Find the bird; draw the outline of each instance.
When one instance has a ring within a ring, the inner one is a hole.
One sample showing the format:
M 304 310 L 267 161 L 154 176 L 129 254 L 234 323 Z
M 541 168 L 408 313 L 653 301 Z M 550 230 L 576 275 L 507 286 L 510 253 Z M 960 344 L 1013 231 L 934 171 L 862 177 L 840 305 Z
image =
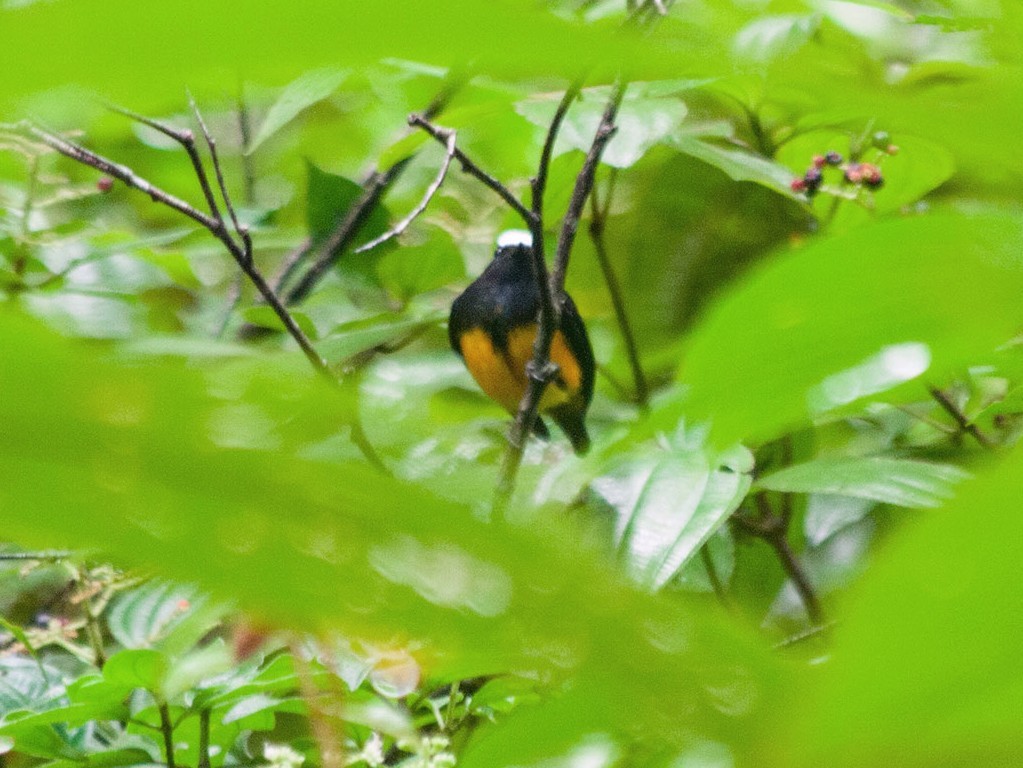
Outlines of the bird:
M 483 391 L 511 414 L 515 414 L 528 384 L 526 365 L 532 359 L 540 308 L 540 294 L 534 274 L 532 240 L 528 232 L 512 230 L 501 234 L 492 260 L 482 273 L 453 301 L 448 324 L 449 341 Z M 560 370 L 541 397 L 539 411 L 550 416 L 569 439 L 576 454 L 583 455 L 589 450 L 590 440 L 585 424 L 585 416 L 593 396 L 595 372 L 595 360 L 585 326 L 571 297 L 563 291 L 561 298 L 560 322 L 551 342 L 550 358 Z M 549 439 L 551 433 L 538 415 L 532 431 L 544 440 Z

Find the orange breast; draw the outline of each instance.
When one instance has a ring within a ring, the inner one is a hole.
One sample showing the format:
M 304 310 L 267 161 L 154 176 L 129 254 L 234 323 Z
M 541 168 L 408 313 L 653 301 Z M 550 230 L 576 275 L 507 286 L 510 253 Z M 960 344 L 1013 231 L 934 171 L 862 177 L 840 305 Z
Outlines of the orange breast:
M 508 336 L 507 348 L 503 354 L 495 349 L 489 336 L 480 328 L 474 328 L 460 336 L 460 347 L 467 367 L 484 392 L 511 413 L 516 411 L 527 386 L 526 364 L 532 357 L 537 325 L 530 324 L 513 330 Z M 577 393 L 581 384 L 581 370 L 562 333 L 558 330 L 552 339 L 551 358 L 560 368 L 559 379 L 548 386 L 541 399 L 540 410 L 548 410 L 570 401 Z

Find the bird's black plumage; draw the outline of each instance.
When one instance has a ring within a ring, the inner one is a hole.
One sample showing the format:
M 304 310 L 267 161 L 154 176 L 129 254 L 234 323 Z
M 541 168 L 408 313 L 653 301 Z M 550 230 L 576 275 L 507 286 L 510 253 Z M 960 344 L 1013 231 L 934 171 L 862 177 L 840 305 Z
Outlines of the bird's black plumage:
M 516 244 L 498 248 L 493 259 L 484 271 L 453 303 L 448 326 L 450 344 L 454 351 L 466 359 L 466 364 L 486 391 L 484 376 L 466 356 L 464 345 L 469 333 L 477 329 L 484 332 L 496 354 L 503 357 L 508 376 L 524 381 L 524 362 L 520 349 L 511 349 L 515 333 L 538 323 L 540 295 L 534 273 L 532 252 L 528 245 Z M 565 292 L 562 297 L 559 330 L 570 358 L 562 362 L 576 363 L 578 370 L 574 390 L 564 374 L 548 386 L 559 387 L 564 393 L 564 401 L 546 410 L 570 438 L 577 452 L 584 452 L 590 445 L 583 418 L 593 396 L 595 362 L 585 326 L 571 298 Z M 546 426 L 537 418 L 536 432 L 547 437 Z M 514 406 L 510 402 L 502 402 L 511 411 Z

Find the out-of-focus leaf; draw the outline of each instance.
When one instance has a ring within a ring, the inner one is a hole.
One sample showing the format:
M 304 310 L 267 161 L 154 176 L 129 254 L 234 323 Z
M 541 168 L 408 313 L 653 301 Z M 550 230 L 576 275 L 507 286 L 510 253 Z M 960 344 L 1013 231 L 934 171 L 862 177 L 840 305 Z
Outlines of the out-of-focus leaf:
M 854 497 L 907 507 L 934 507 L 951 496 L 953 484 L 969 477 L 968 473 L 954 466 L 887 457 L 822 457 L 809 462 L 791 466 L 756 479 L 755 488 L 790 493 L 819 493 Z
M 941 214 L 883 222 L 843 237 L 820 241 L 774 260 L 742 283 L 711 310 L 691 338 L 681 377 L 691 385 L 690 415 L 713 418 L 713 433 L 722 445 L 742 438 L 761 439 L 808 416 L 808 394 L 825 379 L 894 344 L 926 344 L 932 363 L 929 371 L 937 376 L 989 352 L 1012 336 L 1018 326 L 1018 297 L 1023 289 L 1023 227 L 1015 215 L 983 214 Z M 954 275 L 954 312 L 948 312 L 949 275 Z
M 559 672 L 606 678 L 608 670 L 616 670 L 598 702 L 612 720 L 661 716 L 666 691 L 688 711 L 684 727 L 674 718 L 657 731 L 666 742 L 684 744 L 701 722 L 712 730 L 737 716 L 750 724 L 743 741 L 760 738 L 749 716 L 768 695 L 770 664 L 756 648 L 715 619 L 630 587 L 589 552 L 563 545 L 575 537 L 564 521 L 536 519 L 528 529 L 487 525 L 468 510 L 358 464 L 306 460 L 290 451 L 224 447 L 209 417 L 223 407 L 198 373 L 176 365 L 120 366 L 7 316 L 0 325 L 6 364 L 0 368 L 0 417 L 8 430 L 0 448 L 0 521 L 8 535 L 28 544 L 95 546 L 128 563 L 143 563 L 177 579 L 196 579 L 216 594 L 233 596 L 245 607 L 271 620 L 389 640 L 396 626 L 421 645 L 415 660 L 443 673 L 467 676 L 509 668 L 548 667 L 555 647 Z M 115 653 L 103 672 L 126 686 L 161 686 L 164 656 L 149 649 Z M 247 372 L 256 382 L 218 382 L 235 393 L 232 405 L 275 410 L 278 397 L 294 408 L 290 392 L 257 383 L 263 369 Z M 741 714 L 724 715 L 704 705 L 704 686 L 718 686 L 722 665 L 746 681 L 737 696 Z M 319 423 L 337 421 L 345 396 L 309 374 L 302 406 L 316 407 Z M 39 512 L 57 508 L 69 510 L 58 518 Z M 703 667 L 704 653 L 716 663 Z
M 759 63 L 765 63 L 789 53 L 806 44 L 817 30 L 820 19 L 814 15 L 766 15 L 745 26 L 736 36 L 733 44 L 736 57 L 741 60 Z
M 246 322 L 253 325 L 279 331 L 284 331 L 285 327 L 279 316 L 271 307 L 264 305 L 245 307 L 241 314 Z M 318 335 L 317 328 L 308 315 L 298 310 L 290 309 L 289 313 L 303 332 L 314 341 Z
M 679 127 L 687 112 L 685 104 L 674 94 L 657 91 L 655 96 L 648 95 L 645 82 L 631 85 L 620 107 L 616 122 L 617 129 L 602 157 L 602 162 L 617 168 L 626 168 L 635 164 L 651 146 L 666 138 Z M 585 90 L 570 109 L 562 125 L 555 148 L 558 153 L 573 149 L 588 152 L 611 92 L 605 88 Z M 519 102 L 514 108 L 527 119 L 544 130 L 549 126 L 560 99 L 560 94 L 550 97 L 531 99 Z
M 294 119 L 302 111 L 329 96 L 338 89 L 347 76 L 347 71 L 334 68 L 329 68 L 308 72 L 286 86 L 272 106 L 246 149 L 250 153 L 256 150 L 261 144 Z
M 819 545 L 839 530 L 864 518 L 875 504 L 871 500 L 855 496 L 834 495 L 822 493 L 813 493 L 809 496 L 804 524 L 804 530 L 808 543 L 813 546 Z
M 169 660 L 163 653 L 149 649 L 126 649 L 114 654 L 104 666 L 103 672 L 105 680 L 113 685 L 122 687 L 128 691 L 139 688 L 147 690 L 159 695 L 163 689 L 163 685 L 170 668 Z
M 115 639 L 126 648 L 161 648 L 183 632 L 191 637 L 184 642 L 186 646 L 196 641 L 211 628 L 208 596 L 193 586 L 180 585 L 157 581 L 151 581 L 117 596 L 106 614 L 107 627 Z M 202 621 L 198 627 L 194 626 L 193 621 L 198 616 Z
M 711 52 L 723 52 L 724 42 L 693 33 L 689 28 L 672 28 L 671 44 L 665 48 L 637 35 L 616 34 L 617 24 L 584 25 L 559 18 L 543 7 L 530 7 L 506 0 L 493 0 L 484 5 L 468 0 L 453 0 L 442 7 L 428 0 L 402 0 L 386 5 L 318 0 L 305 3 L 300 14 L 292 7 L 272 5 L 251 8 L 240 18 L 235 3 L 188 0 L 174 7 L 152 4 L 142 7 L 127 0 L 77 0 L 2 9 L 2 24 L 9 43 L 0 54 L 0 91 L 9 103 L 27 94 L 75 82 L 120 102 L 134 96 L 136 108 L 179 98 L 186 83 L 215 93 L 235 92 L 239 72 L 257 82 L 283 83 L 315 67 L 371 64 L 386 58 L 398 58 L 446 67 L 470 62 L 496 73 L 575 76 L 588 62 L 605 66 L 623 65 L 668 74 L 691 70 Z M 37 53 L 43 49 L 62 51 L 62 56 L 46 60 Z M 543 50 L 542 61 L 522 54 L 530 50 Z M 267 42 L 272 41 L 273 55 L 268 55 Z M 102 37 L 104 46 L 92 44 Z M 127 57 L 133 66 L 122 66 Z
M 816 673 L 814 687 L 801 695 L 801 713 L 784 715 L 789 738 L 778 741 L 773 766 L 817 766 L 823 763 L 840 768 L 878 764 L 898 765 L 907 768 L 962 768 L 979 765 L 1012 765 L 1023 746 L 1018 714 L 1023 708 L 1023 666 L 1016 641 L 1023 633 L 1023 593 L 1018 588 L 1019 561 L 1023 555 L 1023 519 L 1017 506 L 1023 492 L 1023 462 L 1018 451 L 995 470 L 962 486 L 959 496 L 889 545 L 865 576 L 835 634 L 832 659 Z
M 334 331 L 317 342 L 315 347 L 330 362 L 340 362 L 378 346 L 400 341 L 412 337 L 422 330 L 439 322 L 444 314 L 439 312 L 432 317 L 409 317 L 401 315 L 383 315 L 352 322 L 336 327 Z

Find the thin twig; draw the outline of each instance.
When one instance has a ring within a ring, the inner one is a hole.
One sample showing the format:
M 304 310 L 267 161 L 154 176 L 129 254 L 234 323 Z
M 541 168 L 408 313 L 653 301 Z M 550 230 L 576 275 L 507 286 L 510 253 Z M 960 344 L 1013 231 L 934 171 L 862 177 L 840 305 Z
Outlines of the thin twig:
M 456 147 L 453 158 L 458 161 L 462 169 L 479 180 L 486 186 L 499 195 L 524 221 L 527 225 L 531 225 L 535 217 L 532 211 L 525 206 L 518 197 L 496 178 L 487 173 L 467 156 L 462 150 Z M 450 130 L 436 126 L 422 115 L 414 114 L 409 116 L 408 122 L 410 126 L 421 128 L 443 145 L 447 146 L 447 136 Z
M 709 543 L 705 543 L 699 550 L 701 559 L 713 590 L 720 603 L 727 608 L 732 608 L 731 601 L 721 580 L 709 549 Z
M 571 104 L 578 98 L 583 82 L 581 78 L 572 82 L 564 93 L 557 107 L 546 135 L 536 175 L 531 182 L 532 198 L 532 209 L 535 215 L 542 219 L 544 198 L 553 151 L 560 128 Z
M 243 242 L 246 257 L 250 262 L 252 258 L 252 242 L 248 228 L 241 225 L 237 217 L 230 195 L 227 190 L 219 158 L 216 147 L 216 143 L 209 130 L 193 97 L 189 93 L 189 103 L 203 135 L 208 148 L 221 196 L 227 209 L 235 231 Z
M 173 730 L 173 726 L 170 716 L 169 707 L 166 702 L 161 702 L 158 707 L 160 719 L 160 729 L 163 736 L 165 755 L 165 761 L 167 768 L 176 768 L 174 753 Z
M 420 203 L 404 218 L 385 233 L 356 249 L 354 253 L 359 254 L 370 250 L 403 233 L 418 216 L 422 214 L 444 181 L 456 150 L 456 132 L 452 130 L 448 132 L 445 157 L 435 179 L 427 189 Z
M 596 192 L 591 196 L 591 219 L 588 231 L 611 299 L 616 321 L 622 336 L 634 382 L 636 402 L 644 409 L 648 406 L 649 390 L 639 357 L 638 348 L 625 305 L 624 295 L 608 254 L 604 236 L 607 218 L 612 198 L 614 181 L 618 176 L 613 174 L 603 207 L 598 204 Z
M 215 196 L 191 130 L 175 128 L 169 125 L 116 105 L 107 105 L 110 110 L 129 118 L 147 126 L 180 144 L 185 150 L 191 162 L 216 227 L 222 226 L 223 222 Z
M 779 650 L 796 645 L 818 636 L 825 635 L 838 625 L 838 621 L 831 621 L 824 624 L 816 625 L 809 628 L 803 631 L 790 636 L 781 641 L 777 642 L 773 647 L 775 650 Z
M 955 403 L 947 393 L 935 386 L 928 386 L 928 391 L 934 399 L 956 423 L 960 431 L 969 434 L 982 446 L 987 449 L 993 449 L 995 446 L 991 439 L 980 430 Z
M 22 129 L 51 148 L 73 160 L 101 171 L 146 194 L 153 200 L 161 203 L 196 221 L 222 243 L 268 304 L 272 307 L 284 326 L 317 371 L 328 380 L 335 381 L 326 363 L 315 350 L 311 342 L 272 290 L 256 267 L 250 253 L 232 238 L 220 214 L 203 166 L 196 150 L 194 140 L 188 131 L 180 131 L 143 117 L 142 122 L 152 127 L 161 126 L 162 132 L 180 142 L 186 149 L 195 167 L 212 215 L 204 214 L 186 202 L 162 190 L 127 167 L 113 162 L 91 151 L 29 123 L 22 124 Z M 130 117 L 134 113 L 126 112 Z
M 199 738 L 197 764 L 197 768 L 211 768 L 210 751 L 210 737 L 211 709 L 205 708 L 200 711 L 199 720 Z

